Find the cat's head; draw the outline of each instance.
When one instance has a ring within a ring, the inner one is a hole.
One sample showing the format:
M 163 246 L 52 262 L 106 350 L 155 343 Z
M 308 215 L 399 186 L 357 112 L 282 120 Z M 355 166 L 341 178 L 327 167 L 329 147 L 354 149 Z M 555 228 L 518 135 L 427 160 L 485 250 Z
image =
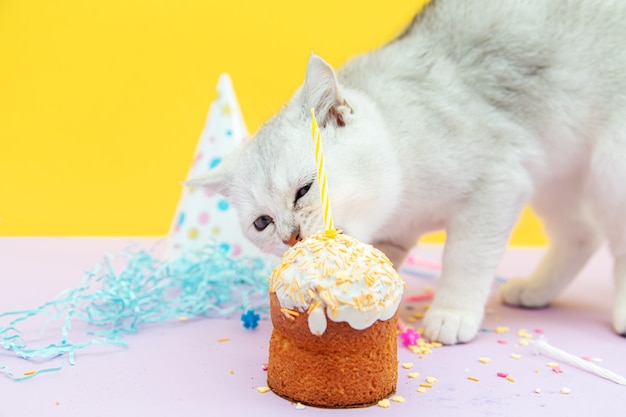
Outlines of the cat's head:
M 244 234 L 263 251 L 280 255 L 297 239 L 302 239 L 324 228 L 323 215 L 311 129 L 313 107 L 320 126 L 328 181 L 330 203 L 335 227 L 363 241 L 369 241 L 388 218 L 398 199 L 399 172 L 394 151 L 387 142 L 387 131 L 376 107 L 365 94 L 340 86 L 333 68 L 317 55 L 312 55 L 308 63 L 305 81 L 282 111 L 261 127 L 254 137 L 204 176 L 188 181 L 185 185 L 208 187 L 223 194 L 236 208 Z

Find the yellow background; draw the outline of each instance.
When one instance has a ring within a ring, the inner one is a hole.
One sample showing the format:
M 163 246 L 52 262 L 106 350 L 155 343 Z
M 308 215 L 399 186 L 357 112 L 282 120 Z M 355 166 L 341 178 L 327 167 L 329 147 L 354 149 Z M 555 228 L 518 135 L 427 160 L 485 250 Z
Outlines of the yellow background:
M 260 1 L 222 0 L 0 0 L 0 235 L 166 235 L 181 191 L 180 181 L 185 178 L 210 103 L 215 97 L 215 85 L 221 71 L 230 73 L 249 129 L 252 133 L 284 104 L 303 79 L 306 62 L 312 50 L 337 67 L 351 57 L 391 40 L 407 25 L 425 0 L 407 1 L 320 0 L 309 2 L 286 0 Z M 536 219 L 527 211 L 512 238 L 512 244 L 541 244 L 545 241 Z M 428 241 L 441 240 L 442 234 L 428 236 Z

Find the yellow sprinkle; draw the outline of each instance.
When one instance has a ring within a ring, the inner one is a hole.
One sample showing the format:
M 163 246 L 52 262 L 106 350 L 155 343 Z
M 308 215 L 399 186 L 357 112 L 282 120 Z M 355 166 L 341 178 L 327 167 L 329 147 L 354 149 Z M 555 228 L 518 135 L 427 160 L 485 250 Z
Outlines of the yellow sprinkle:
M 432 343 L 432 347 L 438 348 L 436 347 L 442 347 L 443 345 L 442 343 L 438 342 L 432 342 L 431 345 Z
M 521 337 L 529 339 L 532 339 L 532 334 L 530 333 L 525 329 L 520 329 L 517 334 L 520 338 Z
M 230 370 L 229 374 L 230 373 L 232 375 L 234 375 L 234 370 Z
M 485 364 L 486 364 L 490 363 L 491 359 L 488 357 L 481 357 L 480 359 L 479 357 L 479 362 Z
M 567 394 L 565 395 L 571 394 L 571 389 L 567 388 L 568 387 L 564 387 L 561 389 L 561 393 L 563 394 Z
M 391 401 L 400 403 L 404 403 L 405 402 L 405 398 L 399 395 L 396 395 L 391 398 Z
M 437 378 L 431 376 L 427 376 L 426 379 L 427 383 L 432 384 L 437 382 L 438 381 Z
M 266 393 L 270 391 L 270 388 L 266 386 L 260 386 L 262 387 L 257 387 L 256 390 L 260 393 Z
M 420 375 L 420 373 L 418 372 L 413 372 L 408 374 L 408 378 L 413 379 L 415 379 L 419 377 Z
M 528 346 L 529 343 L 527 339 L 520 339 L 518 342 L 519 345 L 524 346 Z
M 554 362 L 548 362 L 547 365 L 548 367 L 553 368 L 559 367 L 558 363 Z
M 409 362 L 405 363 L 404 362 L 401 366 L 405 369 L 411 369 L 414 365 L 413 363 Z
M 378 402 L 378 406 L 384 408 L 389 408 L 390 406 L 390 401 L 387 399 L 383 399 Z
M 432 384 L 430 383 L 420 383 L 420 387 L 427 388 L 432 388 Z
M 515 359 L 519 359 L 523 357 L 522 356 L 521 354 L 513 353 L 511 354 L 511 358 Z
M 417 388 L 417 392 L 424 393 L 426 392 L 426 388 L 420 386 L 420 387 Z
M 220 342 L 225 342 L 231 340 L 227 337 L 220 337 L 222 338 L 218 338 L 217 341 Z
M 477 377 L 471 376 L 468 376 L 467 379 L 473 381 L 478 382 L 481 380 Z
M 515 382 L 515 379 L 513 377 L 509 376 L 508 375 L 505 379 L 511 382 Z
M 495 328 L 495 332 L 499 334 L 501 333 L 505 333 L 510 331 L 509 327 L 505 326 L 499 326 Z
M 424 313 L 422 312 L 416 312 L 410 317 L 412 317 L 416 319 L 422 319 L 424 317 Z
M 23 374 L 23 375 L 28 376 L 33 375 L 38 371 L 34 370 L 28 370 L 30 371 L 25 371 Z
M 411 316 L 407 318 L 406 321 L 410 323 L 413 323 L 417 321 L 418 320 L 414 317 Z
M 177 320 L 181 321 L 181 322 L 189 320 L 188 319 L 188 317 L 186 316 L 181 316 L 177 318 L 179 319 Z

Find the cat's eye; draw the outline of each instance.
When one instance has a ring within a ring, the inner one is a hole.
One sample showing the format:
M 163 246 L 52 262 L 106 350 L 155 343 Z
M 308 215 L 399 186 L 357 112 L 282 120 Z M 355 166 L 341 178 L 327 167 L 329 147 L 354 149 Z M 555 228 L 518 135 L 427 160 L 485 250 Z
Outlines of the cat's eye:
M 307 194 L 312 185 L 312 183 L 310 183 L 300 188 L 296 193 L 294 204 L 302 197 Z
M 273 223 L 273 219 L 269 216 L 265 215 L 261 215 L 263 216 L 260 216 L 255 220 L 253 224 L 257 231 L 263 231 L 269 224 Z

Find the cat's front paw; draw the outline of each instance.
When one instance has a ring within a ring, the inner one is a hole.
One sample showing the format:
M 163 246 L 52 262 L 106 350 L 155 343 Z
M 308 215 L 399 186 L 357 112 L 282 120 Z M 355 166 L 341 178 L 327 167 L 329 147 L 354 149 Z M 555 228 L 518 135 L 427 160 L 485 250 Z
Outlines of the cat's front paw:
M 532 279 L 520 278 L 516 278 L 508 281 L 501 286 L 501 298 L 504 303 L 511 306 L 530 308 L 540 308 L 545 307 L 552 301 L 553 295 L 547 291 L 545 287 L 535 284 Z
M 483 318 L 483 312 L 460 309 L 431 307 L 424 318 L 424 335 L 428 340 L 440 342 L 447 345 L 451 345 L 459 343 L 465 343 L 471 341 L 477 334 Z

